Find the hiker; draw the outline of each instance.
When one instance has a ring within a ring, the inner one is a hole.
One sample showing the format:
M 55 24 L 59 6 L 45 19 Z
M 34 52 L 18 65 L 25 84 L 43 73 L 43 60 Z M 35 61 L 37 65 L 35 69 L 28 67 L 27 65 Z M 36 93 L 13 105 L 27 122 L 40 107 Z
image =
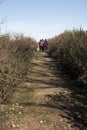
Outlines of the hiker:
M 39 50 L 44 51 L 43 44 L 44 44 L 44 40 L 43 39 L 39 41 Z
M 39 50 L 42 50 L 41 41 L 40 39 L 39 44 Z
M 44 45 L 44 50 L 47 50 L 48 48 L 48 43 L 46 39 L 44 41 L 43 47 Z
M 44 50 L 44 40 L 42 38 L 42 53 Z

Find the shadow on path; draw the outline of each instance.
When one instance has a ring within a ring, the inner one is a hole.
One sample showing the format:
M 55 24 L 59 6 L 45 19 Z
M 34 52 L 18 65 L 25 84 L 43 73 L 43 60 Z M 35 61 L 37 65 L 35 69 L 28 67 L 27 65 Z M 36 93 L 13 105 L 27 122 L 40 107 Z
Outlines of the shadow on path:
M 61 114 L 61 117 L 64 118 L 68 119 L 68 122 L 75 126 L 79 128 L 79 130 L 86 130 L 87 128 L 87 107 L 84 106 L 80 104 L 73 98 L 72 99 L 72 95 L 68 97 L 66 96 L 68 95 L 64 95 L 61 93 L 53 95 L 47 95 L 47 97 L 49 97 L 51 101 L 48 106 L 59 109 L 63 111 L 64 111 L 65 114 Z
M 72 126 L 72 128 L 78 128 L 73 130 L 75 130 L 79 129 L 80 130 L 87 130 L 87 106 L 83 103 L 83 99 L 81 102 L 81 93 L 79 93 L 78 89 L 72 81 L 68 79 L 65 75 L 62 75 L 60 70 L 57 70 L 56 66 L 55 61 L 50 60 L 48 59 L 49 57 L 46 53 L 46 55 L 43 54 L 41 58 L 42 58 L 41 60 L 43 60 L 43 62 L 41 62 L 39 58 L 39 60 L 39 62 L 35 62 L 33 65 L 34 65 L 34 67 L 30 72 L 30 76 L 26 78 L 25 85 L 19 88 L 16 94 L 17 98 L 17 101 L 19 101 L 19 105 L 25 107 L 29 108 L 29 106 L 34 106 L 40 108 L 38 107 L 43 107 L 47 108 L 47 110 L 50 111 L 51 118 L 56 121 L 55 122 L 59 119 L 55 117 L 52 117 L 50 109 L 48 109 L 49 108 L 53 109 L 54 113 L 58 115 L 62 118 L 67 120 L 67 124 L 71 124 Z M 38 101 L 38 104 L 36 100 L 38 100 L 40 97 L 41 98 L 41 102 Z M 43 59 L 44 57 L 45 58 L 45 62 Z M 44 97 L 44 103 L 43 100 L 42 100 Z M 38 61 L 38 58 L 37 57 L 37 61 Z M 55 89 L 50 89 L 53 88 Z M 63 128 L 62 130 L 64 130 Z M 26 85 L 27 84 L 29 85 Z M 73 89 L 74 88 L 76 89 Z M 56 91 L 57 90 L 59 91 Z M 60 122 L 59 123 L 60 125 Z
M 65 76 L 67 75 L 61 74 L 60 68 L 59 70 L 57 70 L 55 61 L 48 61 L 42 64 L 39 64 L 39 67 L 49 66 L 49 68 L 53 70 L 53 76 L 49 76 L 50 75 L 40 72 L 33 72 L 33 74 L 36 74 L 38 75 L 45 76 L 47 79 L 48 75 L 50 78 L 50 80 L 46 80 L 35 78 L 34 79 L 30 78 L 29 77 L 28 82 L 32 83 L 36 83 L 38 82 L 45 85 L 44 86 L 44 87 L 43 86 L 42 89 L 45 88 L 44 89 L 55 87 L 59 88 L 59 87 L 63 88 L 67 88 L 71 92 L 70 94 L 66 94 L 62 92 L 55 93 L 53 94 L 45 95 L 45 97 L 49 99 L 45 104 L 41 103 L 43 104 L 38 104 L 38 105 L 34 103 L 25 103 L 22 105 L 29 106 L 27 105 L 36 106 L 43 106 L 52 108 L 57 109 L 63 111 L 63 113 L 61 112 L 60 114 L 62 118 L 66 118 L 68 122 L 69 123 L 76 127 L 80 130 L 86 130 L 87 128 L 87 106 L 83 104 L 83 102 L 79 100 L 81 99 L 80 96 L 82 96 L 79 90 L 79 89 L 72 80 L 70 80 Z M 35 89 L 41 89 L 41 88 L 42 87 L 37 86 L 39 87 L 35 87 Z M 53 79 L 51 78 L 54 76 L 57 78 Z M 50 58 L 47 56 L 45 56 L 45 58 Z M 63 80 L 60 80 L 61 79 Z

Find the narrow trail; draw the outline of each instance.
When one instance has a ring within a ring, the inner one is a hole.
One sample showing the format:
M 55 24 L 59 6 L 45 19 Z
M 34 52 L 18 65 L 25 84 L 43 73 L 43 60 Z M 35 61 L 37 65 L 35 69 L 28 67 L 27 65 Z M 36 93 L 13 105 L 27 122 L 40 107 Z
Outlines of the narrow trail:
M 37 58 L 32 61 L 32 67 L 29 74 L 28 78 L 27 78 L 25 83 L 20 86 L 15 93 L 11 100 L 13 104 L 9 106 L 7 114 L 5 116 L 7 120 L 1 125 L 2 130 L 83 130 L 81 124 L 82 123 L 80 119 L 79 112 L 76 110 L 80 108 L 74 107 L 75 105 L 79 106 L 79 104 L 76 100 L 71 97 L 71 92 L 68 88 L 65 80 L 60 76 L 60 72 L 59 72 L 56 77 L 55 71 L 56 73 L 56 67 L 53 60 L 48 57 L 47 53 L 38 52 Z M 78 114 L 76 115 L 75 114 L 76 111 Z M 79 118 L 78 118 L 75 120 L 76 117 L 79 117 Z M 86 129 L 87 128 L 83 129 L 86 130 Z

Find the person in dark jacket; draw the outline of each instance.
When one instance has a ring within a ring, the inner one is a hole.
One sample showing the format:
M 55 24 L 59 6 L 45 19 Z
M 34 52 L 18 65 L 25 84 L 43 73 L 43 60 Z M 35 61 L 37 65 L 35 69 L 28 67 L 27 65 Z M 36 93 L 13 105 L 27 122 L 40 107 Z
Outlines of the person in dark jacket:
M 46 39 L 44 41 L 43 47 L 44 45 L 44 50 L 47 50 L 48 48 L 48 43 Z

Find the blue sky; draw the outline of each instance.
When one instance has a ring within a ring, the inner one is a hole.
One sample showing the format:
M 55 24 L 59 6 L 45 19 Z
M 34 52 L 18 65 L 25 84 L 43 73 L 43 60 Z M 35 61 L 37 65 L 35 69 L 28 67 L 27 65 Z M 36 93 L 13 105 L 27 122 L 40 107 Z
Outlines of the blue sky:
M 79 29 L 81 27 L 86 30 L 87 30 L 87 0 L 3 0 L 2 4 L 0 4 L 0 23 L 1 33 L 9 33 L 7 32 L 16 33 L 22 33 L 35 39 L 38 41 L 39 39 L 50 38 L 55 36 L 61 33 L 65 30 Z

